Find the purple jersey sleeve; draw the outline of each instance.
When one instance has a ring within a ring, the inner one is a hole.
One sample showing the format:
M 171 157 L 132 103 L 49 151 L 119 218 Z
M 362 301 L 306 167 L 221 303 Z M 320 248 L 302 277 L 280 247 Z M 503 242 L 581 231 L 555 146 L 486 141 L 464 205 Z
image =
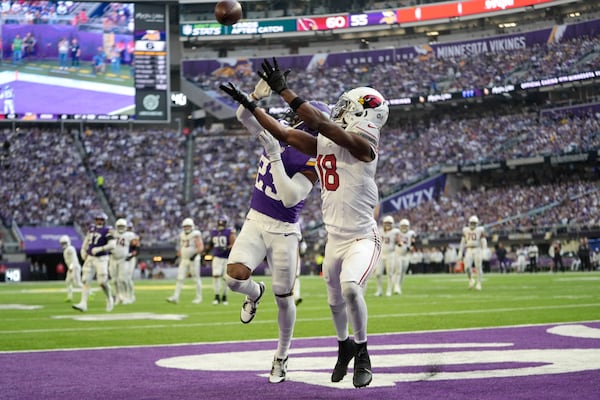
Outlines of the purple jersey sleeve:
M 223 258 L 228 258 L 229 256 L 231 243 L 230 242 L 230 238 L 232 231 L 230 228 L 224 228 L 222 229 L 215 229 L 211 230 L 212 250 L 213 256 Z
M 291 208 L 286 208 L 276 194 L 276 190 L 270 170 L 270 165 L 264 152 L 260 160 L 259 166 L 251 201 L 251 208 L 275 219 L 285 222 L 294 223 L 298 221 L 299 214 L 304 205 L 304 199 Z M 291 177 L 299 172 L 314 170 L 314 159 L 289 146 L 285 146 L 281 155 L 283 164 L 287 175 Z

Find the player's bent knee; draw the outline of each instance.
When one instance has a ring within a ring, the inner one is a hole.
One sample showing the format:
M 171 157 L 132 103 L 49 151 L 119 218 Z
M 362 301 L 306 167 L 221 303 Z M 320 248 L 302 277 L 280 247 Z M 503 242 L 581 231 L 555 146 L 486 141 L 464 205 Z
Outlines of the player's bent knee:
M 238 280 L 245 280 L 249 279 L 251 274 L 251 270 L 246 266 L 242 264 L 237 263 L 235 264 L 228 264 L 227 267 L 226 281 L 228 277 Z
M 349 303 L 353 303 L 356 299 L 358 297 L 361 295 L 362 289 L 359 285 L 354 282 L 342 282 L 342 295 L 346 302 Z

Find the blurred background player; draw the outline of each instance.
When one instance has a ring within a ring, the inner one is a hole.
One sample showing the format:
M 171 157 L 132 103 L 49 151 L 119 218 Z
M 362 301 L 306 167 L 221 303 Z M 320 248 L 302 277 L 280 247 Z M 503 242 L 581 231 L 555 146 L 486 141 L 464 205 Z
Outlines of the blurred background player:
M 259 76 L 268 83 L 272 90 L 280 95 L 309 127 L 318 132 L 316 137 L 301 130 L 283 128 L 280 123 L 251 101 L 232 84 L 219 86 L 252 113 L 266 130 L 284 143 L 295 147 L 304 153 L 316 158 L 316 167 L 321 185 L 322 211 L 327 237 L 323 267 L 323 274 L 327 287 L 329 304 L 338 342 L 338 358 L 331 377 L 332 382 L 340 382 L 346 374 L 349 362 L 354 358 L 353 386 L 358 387 L 368 386 L 372 380 L 371 363 L 367 348 L 367 327 L 368 315 L 364 292 L 369 277 L 376 267 L 381 253 L 381 239 L 374 215 L 379 196 L 375 176 L 378 159 L 380 130 L 386 122 L 389 114 L 388 105 L 381 93 L 371 87 L 359 87 L 343 93 L 338 99 L 330 117 L 323 116 L 322 111 L 300 97 L 287 86 L 287 72 L 280 71 L 276 58 L 272 59 L 273 64 L 264 59 Z M 349 338 L 349 322 L 352 326 L 354 340 Z
M 1 98 L 2 96 L 3 102 L 3 108 L 4 114 L 14 114 L 15 112 L 14 101 L 14 91 L 11 86 L 7 85 L 5 85 L 2 91 Z
M 128 262 L 127 258 L 129 255 L 131 243 L 135 238 L 134 232 L 127 231 L 127 221 L 121 218 L 116 221 L 115 226 L 116 230 L 115 235 L 115 246 L 111 253 L 109 261 L 109 268 L 110 280 L 113 285 L 114 292 L 113 294 L 115 305 L 122 303 L 128 303 L 127 291 L 126 288 L 128 276 L 131 274 L 127 267 Z
M 382 296 L 383 292 L 383 279 L 384 273 L 387 277 L 386 295 L 391 296 L 394 283 L 393 279 L 396 268 L 397 270 L 395 248 L 397 243 L 399 243 L 399 229 L 394 227 L 395 222 L 393 217 L 388 215 L 383 218 L 381 234 L 382 240 L 382 254 L 376 270 L 376 289 L 375 296 Z
M 535 242 L 531 242 L 527 249 L 529 261 L 529 271 L 533 273 L 534 272 L 538 273 L 538 267 L 539 249 Z
M 402 294 L 402 287 L 405 276 L 409 268 L 411 262 L 411 258 L 415 252 L 416 232 L 410 229 L 410 223 L 408 219 L 402 219 L 399 224 L 399 240 L 396 247 L 396 256 L 397 266 L 394 270 L 394 294 Z
M 526 259 L 528 254 L 527 250 L 523 245 L 519 245 L 516 251 L 516 255 L 515 270 L 520 273 L 525 272 L 525 271 L 527 264 Z
M 71 307 L 75 309 L 83 312 L 87 311 L 87 303 L 92 282 L 95 273 L 98 284 L 102 289 L 106 297 L 106 312 L 112 311 L 114 303 L 108 279 L 108 271 L 109 255 L 111 251 L 115 246 L 115 242 L 113 229 L 106 224 L 107 216 L 104 212 L 96 212 L 94 216 L 95 225 L 91 225 L 84 239 L 81 250 L 81 255 L 84 260 L 84 264 L 82 268 L 82 277 L 83 287 L 80 302 Z
M 469 219 L 469 226 L 463 228 L 463 232 L 460 244 L 458 258 L 464 262 L 464 266 L 469 282 L 468 286 L 471 290 L 474 286 L 477 291 L 482 289 L 483 264 L 482 251 L 487 248 L 487 240 L 485 236 L 485 232 L 483 226 L 478 226 L 479 220 L 477 216 L 471 216 Z M 476 275 L 477 281 L 473 278 L 474 273 Z M 475 273 L 473 271 L 475 267 Z
M 215 297 L 213 301 L 214 305 L 222 304 L 227 305 L 227 286 L 224 275 L 227 265 L 227 261 L 232 247 L 236 239 L 237 234 L 235 230 L 228 226 L 228 217 L 222 214 L 217 221 L 217 227 L 210 232 L 213 259 L 212 260 L 212 274 Z
M 73 298 L 73 287 L 81 288 L 83 286 L 81 280 L 81 267 L 75 247 L 71 243 L 69 236 L 65 235 L 60 237 L 59 241 L 63 250 L 63 257 L 67 270 L 65 281 L 67 288 L 67 293 L 66 302 L 72 302 Z
M 130 243 L 129 252 L 125 259 L 126 261 L 124 266 L 125 270 L 124 277 L 125 275 L 125 297 L 124 304 L 131 304 L 135 302 L 135 295 L 134 274 L 137 264 L 137 255 L 139 254 L 140 242 L 139 236 L 135 233 L 133 224 L 131 221 L 127 221 L 127 231 L 133 233 L 133 238 Z
M 286 379 L 288 356 L 296 319 L 296 307 L 293 291 L 300 266 L 299 245 L 302 238 L 299 220 L 299 215 L 304 205 L 304 201 L 318 178 L 314 167 L 315 159 L 289 146 L 282 147 L 276 139 L 265 131 L 250 111 L 240 105 L 236 115 L 252 135 L 258 136 L 264 148 L 259 160 L 258 172 L 251 199 L 250 209 L 229 257 L 226 279 L 230 290 L 247 295 L 240 314 L 241 323 L 250 323 L 255 316 L 258 305 L 266 289 L 263 282 L 256 283 L 251 277 L 252 273 L 263 261 L 265 257 L 272 272 L 272 289 L 278 309 L 278 345 L 275 353 L 269 378 L 269 383 L 280 383 Z M 271 90 L 264 81 L 260 80 L 251 96 L 255 101 L 270 96 Z M 292 120 L 292 126 L 297 129 L 305 129 L 308 135 L 316 135 L 315 131 L 310 131 L 301 120 Z M 329 115 L 329 109 L 325 103 L 314 103 L 322 113 Z M 287 124 L 276 121 L 282 129 L 287 129 Z
M 173 295 L 167 298 L 167 302 L 177 304 L 184 284 L 184 280 L 189 273 L 194 280 L 196 285 L 196 296 L 192 303 L 197 304 L 202 303 L 202 286 L 200 272 L 200 260 L 204 247 L 201 231 L 195 228 L 194 221 L 190 218 L 185 218 L 182 222 L 182 230 L 179 236 L 177 255 L 179 259 L 178 271 L 175 290 Z

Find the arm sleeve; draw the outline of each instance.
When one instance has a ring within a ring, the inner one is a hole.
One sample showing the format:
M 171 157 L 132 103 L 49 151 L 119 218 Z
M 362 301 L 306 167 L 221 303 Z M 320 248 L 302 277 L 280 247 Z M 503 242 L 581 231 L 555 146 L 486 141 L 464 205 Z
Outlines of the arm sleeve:
M 83 241 L 82 245 L 80 249 L 80 254 L 82 258 L 83 260 L 84 258 L 84 261 L 87 256 L 88 239 L 89 235 L 86 235 Z
M 265 129 L 262 126 L 250 111 L 245 108 L 244 106 L 240 105 L 236 113 L 237 118 L 246 128 L 253 136 L 258 136 L 259 133 Z
M 285 172 L 282 161 L 278 160 L 278 161 L 270 163 L 273 180 L 277 193 L 283 204 L 287 208 L 293 207 L 307 196 L 310 192 L 313 186 L 312 182 L 307 177 L 300 173 L 296 173 L 291 179 Z
M 108 240 L 107 244 L 103 246 L 103 250 L 105 251 L 109 251 L 113 250 L 116 246 L 116 241 L 113 237 L 112 239 Z

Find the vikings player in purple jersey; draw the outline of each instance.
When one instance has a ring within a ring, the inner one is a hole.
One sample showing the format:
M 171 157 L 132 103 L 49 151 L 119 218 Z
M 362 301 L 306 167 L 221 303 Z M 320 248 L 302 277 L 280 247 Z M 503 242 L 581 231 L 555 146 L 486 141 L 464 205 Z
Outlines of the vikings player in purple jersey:
M 286 377 L 288 353 L 293 333 L 296 316 L 293 288 L 300 267 L 299 246 L 301 239 L 301 232 L 299 222 L 299 214 L 304 205 L 304 200 L 308 195 L 317 179 L 313 158 L 304 154 L 289 146 L 281 146 L 271 135 L 267 134 L 249 111 L 240 106 L 236 116 L 252 134 L 259 137 L 265 149 L 259 160 L 258 171 L 251 200 L 250 208 L 240 233 L 233 246 L 228 260 L 226 280 L 230 290 L 247 295 L 240 314 L 241 323 L 250 323 L 255 316 L 258 305 L 265 291 L 265 283 L 252 280 L 251 274 L 263 261 L 265 257 L 272 273 L 272 289 L 278 308 L 279 341 L 272 365 L 269 382 L 276 383 L 284 381 Z M 256 86 L 252 96 L 257 100 L 271 94 L 268 86 L 262 79 Z M 314 106 L 329 116 L 329 108 L 325 103 L 313 102 Z M 315 131 L 310 131 L 303 122 L 297 121 L 294 126 L 316 136 Z
M 232 247 L 236 239 L 237 233 L 234 229 L 228 226 L 228 217 L 222 214 L 217 221 L 217 228 L 210 230 L 211 244 L 211 249 L 213 257 L 212 262 L 212 270 L 213 284 L 215 295 L 213 302 L 214 306 L 220 304 L 227 305 L 227 284 L 222 285 L 224 278 L 224 273 L 227 265 L 227 261 Z
M 107 216 L 104 212 L 98 212 L 94 214 L 95 224 L 90 226 L 82 245 L 80 253 L 84 261 L 82 269 L 82 279 L 83 287 L 80 302 L 71 307 L 82 312 L 87 311 L 87 303 L 89 295 L 91 283 L 95 274 L 99 284 L 106 296 L 106 311 L 111 312 L 114 304 L 110 286 L 108 280 L 108 271 L 109 255 L 111 251 L 115 246 L 115 242 L 113 229 L 106 224 Z

